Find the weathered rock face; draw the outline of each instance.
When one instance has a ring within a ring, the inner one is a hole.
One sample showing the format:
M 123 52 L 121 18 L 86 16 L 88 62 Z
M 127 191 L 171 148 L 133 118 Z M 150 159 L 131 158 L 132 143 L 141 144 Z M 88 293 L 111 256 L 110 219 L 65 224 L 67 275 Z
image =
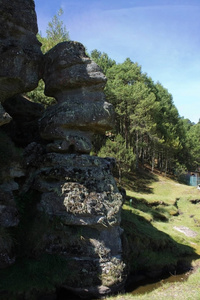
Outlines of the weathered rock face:
M 10 228 L 16 227 L 19 223 L 19 215 L 13 193 L 19 189 L 19 187 L 15 179 L 21 177 L 25 175 L 24 171 L 20 163 L 20 154 L 16 150 L 14 145 L 10 138 L 5 135 L 5 133 L 0 130 L 0 187 L 0 269 L 6 267 L 7 267 L 15 262 L 16 253 L 13 240 L 8 232 Z
M 37 26 L 33 0 L 0 0 L 0 104 L 0 125 L 6 124 L 0 131 L 0 269 L 9 266 L 15 262 L 16 252 L 15 245 L 9 232 L 10 228 L 17 227 L 20 221 L 20 229 L 11 231 L 16 233 L 19 255 L 24 258 L 36 261 L 45 255 L 64 259 L 68 266 L 69 274 L 61 277 L 61 286 L 83 296 L 97 297 L 121 290 L 126 278 L 126 266 L 123 259 L 122 232 L 120 225 L 120 218 L 122 199 L 112 175 L 113 160 L 100 158 L 88 155 L 92 145 L 91 139 L 93 134 L 102 133 L 111 129 L 114 121 L 114 111 L 112 105 L 106 102 L 103 90 L 106 82 L 106 78 L 99 67 L 86 55 L 82 44 L 75 42 L 66 42 L 59 44 L 51 50 L 43 57 L 40 50 L 40 43 L 36 40 Z M 41 76 L 45 80 L 45 95 L 54 96 L 58 103 L 45 110 L 40 105 L 30 102 L 18 94 L 26 92 L 35 88 Z M 18 294 L 20 299 L 25 298 L 26 291 L 23 295 Z M 9 300 L 9 292 L 1 289 L 0 293 L 8 293 Z M 34 292 L 30 286 L 29 293 Z M 55 279 L 55 287 L 59 285 Z M 24 241 L 24 235 L 29 238 Z M 37 295 L 37 289 L 34 285 L 34 289 Z M 13 200 L 17 196 L 17 201 Z
M 9 115 L 12 116 L 12 121 L 8 125 L 3 128 L 11 137 L 17 146 L 24 147 L 33 142 L 41 140 L 39 132 L 38 119 L 41 118 L 44 112 L 44 108 L 41 104 L 32 102 L 25 97 L 21 95 L 17 95 L 4 101 L 3 106 Z
M 37 173 L 33 186 L 34 188 L 43 193 L 41 201 L 38 206 L 39 210 L 44 211 L 50 215 L 59 216 L 64 224 L 71 225 L 85 225 L 101 227 L 115 226 L 120 224 L 120 214 L 122 197 L 117 188 L 110 169 L 110 161 L 101 158 L 84 155 L 79 156 L 74 154 L 69 155 L 65 155 L 53 153 L 45 154 L 44 164 Z
M 103 132 L 112 128 L 114 113 L 112 105 L 106 102 L 103 90 L 106 80 L 100 68 L 86 56 L 84 48 L 81 44 L 74 42 L 64 42 L 56 46 L 45 55 L 44 64 L 44 71 L 45 91 L 48 96 L 54 96 L 59 103 L 48 108 L 39 122 L 40 135 L 50 143 L 42 149 L 37 143 L 30 144 L 25 151 L 25 161 L 29 169 L 29 177 L 27 181 L 31 187 L 41 193 L 41 199 L 37 206 L 37 219 L 42 218 L 41 214 L 48 216 L 50 222 L 58 224 L 46 232 L 46 225 L 43 232 L 40 231 L 40 247 L 32 251 L 60 255 L 66 259 L 76 275 L 76 280 L 69 276 L 63 281 L 63 286 L 80 295 L 98 297 L 121 289 L 125 281 L 126 275 L 126 268 L 122 255 L 123 251 L 121 239 L 122 231 L 120 227 L 120 217 L 122 202 L 122 196 L 119 192 L 111 172 L 113 159 L 105 159 L 87 155 L 91 149 L 91 137 L 94 133 Z M 36 154 L 31 156 L 30 152 Z
M 37 85 L 40 78 L 40 68 L 42 56 L 40 48 L 40 44 L 36 37 L 37 29 L 37 22 L 35 10 L 35 5 L 33 0 L 14 0 L 16 1 L 8 0 L 0 0 L 0 79 L 0 102 L 3 102 L 4 100 L 17 94 L 33 90 Z M 0 125 L 6 124 L 9 120 L 9 117 L 5 115 L 5 113 L 0 106 Z
M 47 109 L 43 117 L 40 122 L 40 131 L 43 138 L 49 140 L 54 140 L 54 143 L 48 145 L 48 151 L 68 153 L 67 152 L 89 153 L 91 149 L 91 136 L 95 133 L 102 133 L 112 128 L 114 120 L 114 111 L 112 105 L 106 102 L 103 91 L 106 81 L 106 79 L 100 68 L 86 56 L 84 47 L 80 43 L 74 42 L 64 42 L 57 45 L 46 54 L 44 60 L 44 71 L 45 91 L 46 95 L 55 97 L 59 103 Z
M 13 195 L 11 190 L 3 190 L 1 185 L 0 187 L 0 269 L 4 268 L 9 266 L 15 262 L 15 256 L 14 245 L 13 241 L 11 237 L 6 230 L 8 228 L 17 226 L 19 222 L 19 215 Z
M 34 155 L 31 160 L 27 151 L 27 157 L 30 168 L 35 168 L 36 165 L 41 166 L 36 171 L 32 185 L 33 188 L 41 192 L 41 201 L 37 204 L 38 214 L 37 221 L 41 218 L 41 214 L 48 216 L 50 224 L 52 224 L 56 221 L 56 226 L 50 225 L 48 231 L 44 225 L 44 230 L 40 229 L 40 236 L 37 237 L 40 241 L 40 245 L 37 249 L 31 248 L 38 253 L 45 253 L 61 255 L 69 262 L 69 266 L 72 270 L 72 276 L 65 279 L 63 286 L 68 289 L 73 291 L 79 295 L 97 297 L 117 291 L 123 287 L 126 277 L 126 266 L 123 260 L 123 253 L 121 237 L 123 231 L 120 227 L 121 214 L 122 196 L 119 192 L 111 172 L 113 160 L 86 155 L 51 153 L 43 153 L 38 162 Z M 72 279 L 74 271 L 76 275 L 76 280 Z M 38 147 L 36 144 L 32 146 Z
M 9 108 L 9 113 L 1 104 L 5 103 L 5 100 L 14 95 L 32 90 L 37 86 L 40 75 L 40 68 L 42 56 L 39 43 L 36 37 L 37 29 L 38 31 L 35 9 L 35 5 L 33 0 L 17 0 L 13 1 L 9 0 L 0 0 L 0 126 L 9 123 L 12 118 L 12 113 Z M 9 228 L 16 227 L 19 222 L 19 215 L 14 198 L 13 193 L 19 189 L 19 186 L 15 179 L 25 176 L 24 171 L 21 165 L 19 152 L 11 140 L 1 130 L 0 135 L 0 161 L 1 165 L 0 172 L 0 237 L 0 268 L 5 267 L 11 264 L 15 261 L 15 254 L 14 245 L 10 236 L 7 231 Z M 16 103 L 12 103 L 14 109 Z
M 9 123 L 12 119 L 12 118 L 4 109 L 0 103 L 0 126 L 5 125 L 3 124 Z

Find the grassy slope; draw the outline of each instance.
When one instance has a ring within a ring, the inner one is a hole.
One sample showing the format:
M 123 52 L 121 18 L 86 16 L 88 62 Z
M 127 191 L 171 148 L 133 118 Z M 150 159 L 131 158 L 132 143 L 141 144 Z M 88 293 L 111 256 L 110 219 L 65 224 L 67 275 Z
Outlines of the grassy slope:
M 196 266 L 200 265 L 200 261 L 195 254 L 200 255 L 200 203 L 192 204 L 190 200 L 196 200 L 200 199 L 200 192 L 197 188 L 184 185 L 160 175 L 152 175 L 151 173 L 143 172 L 136 175 L 130 175 L 124 179 L 123 186 L 126 190 L 127 194 L 127 198 L 123 207 L 122 218 L 122 227 L 124 227 L 130 246 L 130 264 L 131 272 L 134 273 L 134 268 L 136 273 L 140 270 L 147 274 L 152 272 L 152 269 L 156 270 L 169 268 L 169 272 L 173 271 L 175 275 L 179 264 L 187 263 L 192 266 Z M 117 300 L 140 299 L 174 299 L 178 297 L 180 299 L 200 299 L 200 288 L 199 284 L 200 278 L 200 272 L 198 268 L 189 278 L 186 282 L 166 284 L 150 293 L 143 295 L 138 295 L 134 296 L 129 294 L 111 298 Z M 187 227 L 198 235 L 194 236 L 188 236 L 174 229 L 181 226 Z M 132 204 L 129 202 L 132 198 Z

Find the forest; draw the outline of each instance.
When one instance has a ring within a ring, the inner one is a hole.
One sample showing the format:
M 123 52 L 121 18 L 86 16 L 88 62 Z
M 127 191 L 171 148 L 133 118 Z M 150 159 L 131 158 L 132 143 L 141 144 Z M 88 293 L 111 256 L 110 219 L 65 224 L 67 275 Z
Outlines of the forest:
M 151 77 L 146 73 L 142 71 L 142 66 L 128 58 L 122 63 L 118 63 L 106 54 L 95 49 L 91 53 L 87 53 L 102 69 L 107 78 L 107 83 L 105 89 L 106 99 L 115 107 L 116 119 L 114 128 L 112 132 L 107 132 L 106 136 L 95 136 L 93 143 L 93 154 L 105 157 L 115 157 L 117 164 L 120 178 L 124 172 L 137 170 L 148 165 L 153 173 L 155 167 L 161 173 L 174 175 L 179 178 L 188 171 L 198 171 L 200 164 L 200 121 L 196 124 L 185 118 L 180 116 L 178 111 L 173 101 L 173 95 L 159 82 L 155 83 Z M 69 33 L 60 18 L 63 13 L 61 8 L 48 25 L 44 38 L 41 33 L 37 36 L 42 45 L 42 51 L 45 53 L 59 42 L 70 40 Z M 55 99 L 44 96 L 44 82 L 40 81 L 37 89 L 29 93 L 28 96 L 32 101 L 41 103 L 46 106 L 55 104 Z

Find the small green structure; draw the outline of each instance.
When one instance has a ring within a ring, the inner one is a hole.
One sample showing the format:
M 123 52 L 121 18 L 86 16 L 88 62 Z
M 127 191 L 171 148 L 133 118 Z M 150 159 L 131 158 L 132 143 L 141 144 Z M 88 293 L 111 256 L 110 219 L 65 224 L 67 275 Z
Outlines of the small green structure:
M 189 175 L 189 185 L 192 186 L 198 186 L 200 183 L 200 176 L 199 172 L 190 172 Z

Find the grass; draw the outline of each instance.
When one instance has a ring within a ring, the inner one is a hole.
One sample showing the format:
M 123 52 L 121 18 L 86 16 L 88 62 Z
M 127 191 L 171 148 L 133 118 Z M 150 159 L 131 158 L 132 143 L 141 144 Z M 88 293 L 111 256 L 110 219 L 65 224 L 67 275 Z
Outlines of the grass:
M 145 172 L 138 174 L 129 174 L 123 181 L 123 187 L 126 188 L 127 195 L 122 212 L 122 226 L 126 234 L 129 246 L 127 253 L 131 274 L 135 276 L 142 275 L 152 278 L 155 274 L 159 275 L 163 272 L 170 274 L 176 274 L 180 271 L 180 267 L 193 268 L 196 270 L 190 275 L 186 281 L 164 284 L 164 280 L 160 283 L 158 288 L 142 295 L 127 293 L 106 299 L 113 300 L 152 299 L 162 300 L 163 299 L 200 299 L 200 289 L 199 285 L 200 279 L 200 260 L 198 256 L 200 253 L 200 201 L 200 192 L 197 188 L 184 185 L 163 176 L 153 174 Z M 37 259 L 33 259 L 31 253 L 37 250 L 39 254 L 43 246 L 41 236 L 46 231 L 49 226 L 48 220 L 43 219 L 44 223 L 33 224 L 28 226 L 35 214 L 34 206 L 30 212 L 30 204 L 35 202 L 36 195 L 32 194 L 17 199 L 17 205 L 22 216 L 21 221 L 22 228 L 18 227 L 18 232 L 17 239 L 19 251 L 21 255 L 13 266 L 8 269 L 0 271 L 0 290 L 6 289 L 9 293 L 6 299 L 14 300 L 16 292 L 20 295 L 26 293 L 32 294 L 33 290 L 50 291 L 63 282 L 64 278 L 70 277 L 78 279 L 78 274 L 69 275 L 69 270 L 72 270 L 71 265 L 66 264 L 65 273 L 62 272 L 64 262 L 61 257 L 45 255 L 38 255 Z M 185 226 L 197 235 L 188 236 L 175 229 Z M 84 230 L 79 232 L 75 230 L 73 237 L 76 244 L 84 234 Z M 1 231 L 2 241 L 9 233 L 6 231 Z M 24 241 L 24 236 L 28 236 L 30 240 L 26 239 L 26 244 Z M 58 226 L 56 219 L 52 226 Z M 37 249 L 33 249 L 33 245 L 37 245 Z
M 161 300 L 166 299 L 200 299 L 200 261 L 199 257 L 200 253 L 200 202 L 196 201 L 195 205 L 191 200 L 200 200 L 200 192 L 197 188 L 181 184 L 169 178 L 160 175 L 156 175 L 146 172 L 142 172 L 139 174 L 129 174 L 124 180 L 122 185 L 126 190 L 127 195 L 122 214 L 122 227 L 124 228 L 130 247 L 130 267 L 132 275 L 142 272 L 146 274 L 156 270 L 167 270 L 173 274 L 176 274 L 179 265 L 193 268 L 196 270 L 184 281 L 163 284 L 163 280 L 158 286 L 153 285 L 150 292 L 142 294 L 130 293 L 107 298 L 108 300 L 157 299 Z M 190 233 L 197 233 L 189 236 L 177 230 L 177 228 L 183 228 L 183 226 L 188 228 Z
M 174 230 L 174 226 L 184 226 L 188 227 L 192 230 L 199 232 L 200 230 L 200 216 L 199 212 L 200 208 L 200 203 L 192 204 L 191 200 L 200 199 L 200 191 L 195 187 L 189 186 L 182 184 L 163 176 L 157 176 L 157 180 L 150 183 L 148 187 L 151 188 L 151 193 L 147 193 L 137 192 L 133 190 L 127 190 L 127 201 L 123 208 L 126 210 L 131 210 L 138 215 L 142 216 L 145 219 L 153 223 L 153 226 L 159 230 L 168 234 L 175 240 L 178 242 L 184 242 L 186 245 L 200 242 L 200 238 L 188 238 L 183 234 Z M 133 198 L 132 207 L 130 207 L 129 198 Z
M 174 299 L 185 300 L 199 300 L 200 298 L 200 287 L 199 283 L 200 277 L 200 270 L 199 268 L 196 272 L 189 276 L 187 281 L 177 282 L 164 284 L 160 283 L 160 287 L 156 289 L 155 289 L 149 293 L 139 294 L 134 295 L 128 294 L 122 295 L 122 294 L 114 297 L 110 297 L 106 299 L 109 300 L 132 300 L 136 299 L 147 300 L 170 300 Z

